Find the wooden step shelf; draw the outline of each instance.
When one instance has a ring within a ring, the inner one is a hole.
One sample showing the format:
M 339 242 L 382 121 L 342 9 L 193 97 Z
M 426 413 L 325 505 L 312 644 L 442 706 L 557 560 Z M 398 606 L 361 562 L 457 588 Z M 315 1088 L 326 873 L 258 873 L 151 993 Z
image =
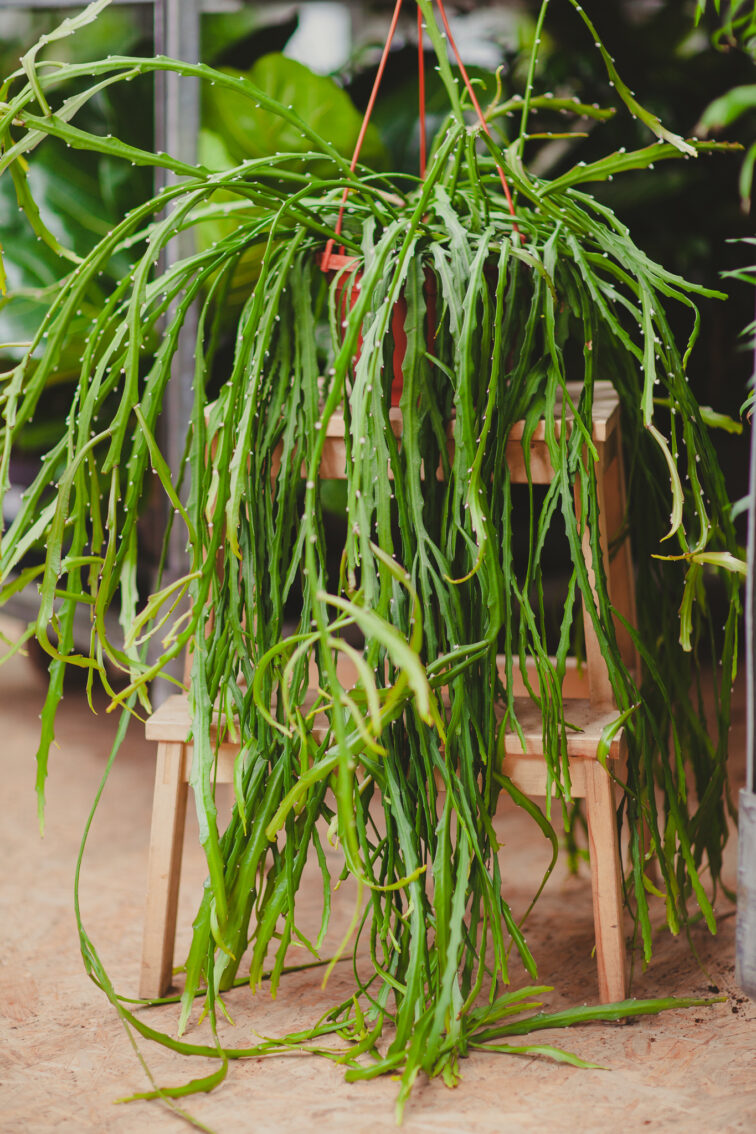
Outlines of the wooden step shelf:
M 618 717 L 607 672 L 590 617 L 585 614 L 585 664 L 569 658 L 562 688 L 567 723 L 576 727 L 566 731 L 567 752 L 573 797 L 584 799 L 588 827 L 599 999 L 605 1003 L 625 1000 L 627 991 L 622 882 L 614 789 L 616 778 L 622 779 L 626 744 L 621 728 L 614 736 L 605 762 L 598 762 L 597 751 L 604 728 Z M 158 746 L 151 837 L 140 995 L 149 999 L 164 995 L 171 982 L 184 822 L 193 750 L 188 698 L 180 693 L 168 699 L 147 722 L 146 736 Z M 629 544 L 625 536 L 625 491 L 618 398 L 610 382 L 595 383 L 591 434 L 598 456 L 596 471 L 599 512 L 599 544 L 612 605 L 631 625 L 635 624 L 634 580 Z M 527 695 L 522 677 L 515 666 L 514 680 L 515 710 L 523 737 L 513 728 L 505 730 L 502 772 L 528 796 L 543 796 L 554 787 L 548 781 L 544 757 L 542 720 L 538 707 Z M 546 422 L 539 422 L 524 451 L 525 423 L 516 423 L 509 435 L 505 456 L 512 483 L 548 484 L 554 476 L 546 440 Z M 344 417 L 334 416 L 328 421 L 320 474 L 324 478 L 344 478 L 348 470 Z M 231 782 L 239 746 L 226 739 L 218 748 L 217 782 Z M 630 669 L 638 666 L 632 641 L 620 619 L 614 621 L 621 656 Z M 569 406 L 563 416 L 561 398 L 556 405 L 554 428 L 571 430 L 575 422 Z M 391 427 L 401 445 L 402 419 L 399 409 L 390 410 Z M 582 543 L 591 581 L 594 577 L 589 534 L 585 533 Z M 579 382 L 566 386 L 570 400 L 576 405 L 582 392 Z M 448 435 L 452 453 L 454 426 L 451 422 Z

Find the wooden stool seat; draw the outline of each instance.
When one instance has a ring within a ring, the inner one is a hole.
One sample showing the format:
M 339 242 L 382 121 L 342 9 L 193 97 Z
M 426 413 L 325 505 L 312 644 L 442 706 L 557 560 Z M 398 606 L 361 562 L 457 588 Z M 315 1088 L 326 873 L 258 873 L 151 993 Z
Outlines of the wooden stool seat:
M 567 754 L 573 797 L 585 799 L 589 841 L 599 994 L 602 1003 L 625 1000 L 627 989 L 622 878 L 613 779 L 623 774 L 626 742 L 622 728 L 614 734 L 605 762 L 596 759 L 603 732 L 618 717 L 608 676 L 591 621 L 585 617 L 585 667 L 569 658 L 564 685 Z M 157 743 L 157 761 L 151 835 L 140 995 L 146 999 L 164 996 L 171 982 L 184 825 L 193 749 L 188 695 L 178 694 L 171 697 L 147 720 L 146 738 Z M 612 605 L 631 623 L 635 621 L 633 572 L 628 541 L 620 536 L 624 529 L 625 489 L 620 436 L 619 402 L 611 383 L 601 381 L 595 385 L 591 436 L 598 453 L 596 470 L 599 511 L 599 539 Z M 550 787 L 544 758 L 542 718 L 537 705 L 526 693 L 520 674 L 515 675 L 515 712 L 522 731 L 505 730 L 501 771 L 527 796 L 545 796 Z M 542 420 L 531 435 L 527 460 L 523 449 L 524 423 L 516 423 L 509 435 L 505 458 L 513 483 L 535 482 L 548 483 L 554 478 L 545 437 L 545 424 Z M 320 475 L 335 478 L 346 476 L 345 419 L 334 416 L 329 422 Z M 241 746 L 226 739 L 218 747 L 216 782 L 233 782 L 234 763 Z M 637 664 L 632 640 L 618 620 L 615 629 L 622 658 L 631 669 Z M 391 409 L 391 425 L 397 437 L 401 438 L 401 412 Z M 569 396 L 577 403 L 581 384 L 568 384 Z M 590 570 L 590 544 L 587 532 L 582 543 Z M 569 410 L 565 415 L 566 428 L 571 429 L 574 421 Z M 555 427 L 560 431 L 561 407 L 557 405 Z M 453 443 L 453 422 L 450 428 L 450 447 Z
M 625 949 L 622 925 L 622 893 L 618 838 L 611 774 L 623 774 L 625 743 L 622 728 L 613 737 L 604 767 L 595 757 L 604 728 L 617 718 L 617 710 L 606 706 L 597 708 L 584 698 L 566 701 L 569 726 L 566 737 L 572 796 L 585 799 L 589 838 L 600 999 L 609 1002 L 626 998 Z M 148 897 L 140 992 L 145 999 L 163 996 L 171 983 L 182 841 L 193 752 L 189 698 L 185 693 L 171 696 L 147 722 L 146 735 L 158 748 L 149 871 Z M 505 731 L 502 771 L 525 795 L 544 796 L 548 793 L 540 712 L 529 697 L 516 697 L 514 709 L 524 736 L 512 729 Z M 226 741 L 218 746 L 215 774 L 216 783 L 232 783 L 240 745 Z M 322 740 L 323 730 L 316 724 L 313 731 L 316 740 Z
M 604 729 L 616 719 L 618 710 L 606 706 L 595 708 L 588 699 L 573 699 L 565 703 L 567 721 L 566 744 L 568 757 L 579 770 L 586 759 L 594 759 Z M 524 747 L 517 730 L 507 730 L 504 737 L 505 757 L 501 770 L 520 787 L 521 767 L 536 761 L 543 766 L 543 744 L 541 715 L 537 707 L 529 697 L 514 697 L 515 712 L 523 734 Z M 145 724 L 146 739 L 160 743 L 181 744 L 187 781 L 193 755 L 189 699 L 187 694 L 174 694 L 167 699 Z M 215 778 L 218 783 L 233 783 L 233 767 L 241 745 L 231 741 L 224 741 L 218 746 Z M 623 733 L 621 728 L 613 738 L 609 749 L 608 764 L 617 763 L 624 750 Z M 312 732 L 314 739 L 320 743 L 325 735 L 325 728 L 316 720 Z M 311 707 L 314 699 L 310 696 L 304 700 L 303 711 Z M 584 794 L 573 779 L 572 785 L 579 795 Z M 583 772 L 578 770 L 580 785 L 584 783 Z M 215 745 L 216 737 L 211 733 L 211 745 Z M 545 770 L 539 782 L 546 783 Z M 546 795 L 545 788 L 536 794 Z

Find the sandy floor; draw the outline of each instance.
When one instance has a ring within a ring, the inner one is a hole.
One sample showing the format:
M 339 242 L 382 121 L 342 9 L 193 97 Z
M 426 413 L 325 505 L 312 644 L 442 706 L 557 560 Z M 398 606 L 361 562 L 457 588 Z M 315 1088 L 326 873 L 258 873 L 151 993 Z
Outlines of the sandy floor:
M 19 658 L 0 670 L 0 759 L 2 763 L 0 1010 L 0 1130 L 6 1134 L 179 1132 L 185 1124 L 161 1104 L 138 1102 L 116 1107 L 113 1101 L 148 1085 L 117 1015 L 83 971 L 72 908 L 73 873 L 80 835 L 106 760 L 115 721 L 90 714 L 79 694 L 66 695 L 49 779 L 46 835 L 36 833 L 33 761 L 43 686 L 27 661 Z M 733 986 L 734 911 L 722 901 L 718 937 L 701 928 L 692 932 L 698 962 L 685 942 L 660 933 L 655 958 L 646 973 L 635 972 L 632 991 L 635 996 L 726 994 L 727 1000 L 712 1007 L 670 1012 L 628 1025 L 589 1025 L 567 1032 L 540 1034 L 608 1070 L 580 1070 L 539 1059 L 476 1055 L 463 1063 L 463 1084 L 452 1092 L 438 1082 L 419 1083 L 405 1114 L 406 1134 L 447 1134 L 534 1131 L 607 1131 L 616 1123 L 626 1130 L 744 1131 L 756 1129 L 756 1007 Z M 137 987 L 154 753 L 135 731 L 119 756 L 93 827 L 82 884 L 84 922 L 119 993 L 134 995 Z M 212 1095 L 190 1099 L 187 1107 L 217 1134 L 328 1130 L 330 1134 L 385 1134 L 394 1129 L 392 1080 L 346 1085 L 339 1067 L 312 1057 L 278 1058 L 232 1064 L 226 1083 Z M 558 987 L 548 1003 L 557 1006 L 594 1001 L 596 994 L 589 879 L 560 872 L 551 880 L 530 924 L 527 938 L 539 962 L 541 979 Z M 226 998 L 236 1026 L 224 1032 L 227 1043 L 255 1043 L 255 1033 L 276 1034 L 311 1022 L 349 986 L 337 969 L 325 992 L 315 972 L 288 976 L 277 1001 L 241 988 Z M 543 839 L 523 815 L 508 811 L 496 818 L 505 850 L 508 893 L 526 903 L 544 860 Z M 187 943 L 202 867 L 192 823 L 188 825 L 177 956 Z M 159 1081 L 179 1083 L 208 1071 L 208 1066 L 146 1044 L 145 1053 Z M 176 1025 L 174 1007 L 147 1012 L 150 1024 L 170 1030 Z M 740 711 L 733 734 L 733 758 L 742 757 L 743 724 Z M 735 881 L 734 838 L 728 856 L 728 878 Z M 348 895 L 340 894 L 342 918 L 350 914 Z

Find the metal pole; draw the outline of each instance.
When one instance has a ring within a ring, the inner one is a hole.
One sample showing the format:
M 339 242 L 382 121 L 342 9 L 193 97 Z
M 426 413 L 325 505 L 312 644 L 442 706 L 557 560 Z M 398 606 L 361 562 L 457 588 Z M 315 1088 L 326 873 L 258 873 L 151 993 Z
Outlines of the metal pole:
M 736 982 L 751 998 L 756 998 L 756 795 L 754 789 L 756 778 L 756 593 L 756 423 L 752 419 L 751 432 L 748 519 L 748 533 L 745 623 L 746 683 L 746 758 L 747 762 L 746 786 L 739 794 L 739 834 L 738 857 L 736 951 Z M 756 375 L 756 356 L 754 368 Z
M 157 72 L 155 78 L 155 147 L 189 163 L 196 161 L 200 118 L 200 93 L 198 80 L 178 76 L 172 72 Z M 192 390 L 197 322 L 196 312 L 192 309 L 188 313 L 178 339 L 160 425 L 160 434 L 164 452 L 175 479 L 189 470 L 182 469 L 186 436 L 191 417 L 193 398 Z M 194 63 L 200 59 L 200 28 L 202 0 L 155 0 L 155 53 Z M 173 523 L 167 551 L 164 583 L 172 583 L 187 573 L 189 561 L 186 546 L 186 534 L 180 523 Z M 190 230 L 177 234 L 167 247 L 163 263 L 164 270 L 194 252 L 193 236 Z M 153 691 L 156 704 L 174 689 L 168 682 L 158 681 Z M 174 183 L 179 179 L 169 171 L 161 171 L 159 187 Z M 176 658 L 171 675 L 180 679 L 184 664 Z

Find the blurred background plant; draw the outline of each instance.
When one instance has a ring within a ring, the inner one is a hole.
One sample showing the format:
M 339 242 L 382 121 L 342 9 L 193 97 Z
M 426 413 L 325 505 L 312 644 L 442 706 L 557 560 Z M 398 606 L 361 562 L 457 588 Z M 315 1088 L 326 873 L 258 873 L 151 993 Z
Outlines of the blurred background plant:
M 742 141 L 747 148 L 741 165 L 738 185 L 742 210 L 745 215 L 751 214 L 754 173 L 756 162 L 756 112 L 756 81 L 738 83 L 711 102 L 703 112 L 698 127 L 700 133 L 720 136 L 725 132 L 742 131 Z M 715 0 L 715 6 L 722 19 L 722 25 L 712 41 L 726 50 L 736 47 L 756 62 L 756 6 L 752 0 L 734 0 L 721 11 L 719 0 Z M 732 279 L 756 288 L 756 266 L 740 264 L 724 274 Z M 756 321 L 750 320 L 742 333 L 752 354 L 756 349 Z M 752 372 L 746 400 L 741 409 L 743 413 L 752 411 L 756 395 L 755 376 Z M 736 503 L 738 513 L 745 510 L 746 498 Z M 699 14 L 706 10 L 706 0 L 699 0 Z M 751 237 L 743 237 L 743 244 L 752 245 L 756 242 Z M 752 69 L 751 79 L 756 80 L 756 73 Z
M 85 255 L 150 188 L 150 170 L 128 167 L 108 156 L 72 150 L 53 138 L 27 170 L 30 191 L 39 205 L 41 220 L 54 239 L 48 242 L 33 233 L 19 209 L 14 182 L 10 177 L 0 178 L 0 228 L 7 292 L 0 300 L 0 345 L 6 363 L 21 357 L 24 346 L 15 346 L 31 339 L 45 312 L 62 276 L 70 270 L 70 256 L 60 255 L 61 248 L 78 257 Z M 152 89 L 147 83 L 122 91 L 102 94 L 81 109 L 81 127 L 103 134 L 114 133 L 136 143 L 153 137 Z M 151 32 L 146 10 L 115 8 L 103 12 L 101 20 L 83 29 L 83 35 L 62 42 L 63 53 L 72 63 L 94 58 L 115 42 L 137 55 L 151 50 Z M 57 441 L 70 401 L 70 383 L 75 379 L 80 351 L 73 341 L 59 370 L 52 378 L 42 417 L 19 436 L 17 448 L 30 453 L 40 452 Z M 0 60 L 4 75 L 13 71 L 21 54 L 60 18 L 54 11 L 2 12 Z M 125 252 L 112 258 L 99 289 L 87 297 L 95 310 L 129 265 Z M 80 320 L 85 326 L 88 313 L 84 312 Z

